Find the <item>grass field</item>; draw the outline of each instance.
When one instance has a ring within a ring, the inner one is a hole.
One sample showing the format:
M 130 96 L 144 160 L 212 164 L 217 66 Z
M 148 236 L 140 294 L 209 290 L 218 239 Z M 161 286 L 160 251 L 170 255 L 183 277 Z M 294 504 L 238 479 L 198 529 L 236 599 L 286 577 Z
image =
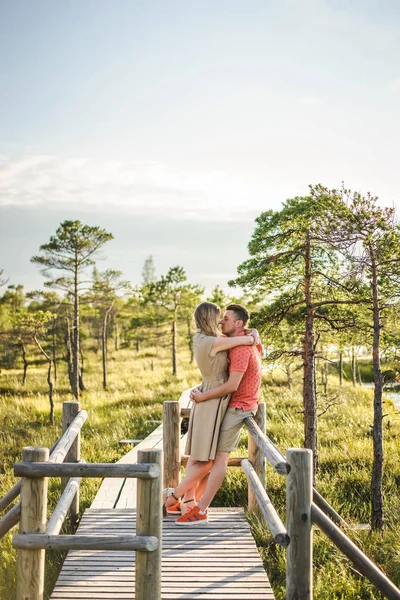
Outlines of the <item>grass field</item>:
M 109 374 L 109 388 L 105 393 L 101 387 L 100 357 L 91 356 L 84 373 L 87 391 L 82 394 L 81 403 L 90 415 L 83 429 L 82 456 L 89 462 L 110 462 L 119 459 L 128 449 L 118 443 L 123 438 L 144 438 L 155 426 L 146 421 L 161 418 L 162 401 L 178 399 L 182 391 L 195 384 L 199 379 L 197 368 L 189 363 L 186 350 L 181 348 L 178 378 L 171 376 L 170 357 L 165 349 L 147 348 L 137 355 L 133 350 L 122 350 L 111 355 Z M 369 516 L 369 490 L 372 450 L 370 427 L 372 423 L 372 391 L 346 384 L 332 408 L 319 420 L 320 466 L 317 479 L 317 488 L 349 523 L 367 523 Z M 21 371 L 4 371 L 0 376 L 0 453 L 1 472 L 0 497 L 17 481 L 12 474 L 12 464 L 20 459 L 23 445 L 51 445 L 60 434 L 61 408 L 62 401 L 71 399 L 64 372 L 57 383 L 56 412 L 55 426 L 48 425 L 48 407 L 45 369 L 33 368 L 28 372 L 27 388 L 21 388 Z M 351 536 L 385 571 L 396 584 L 400 586 L 400 461 L 400 419 L 390 402 L 385 402 L 385 472 L 384 481 L 386 528 L 383 534 L 352 532 Z M 381 597 L 375 589 L 354 571 L 347 560 L 326 539 L 320 531 L 314 530 L 314 598 L 322 600 L 339 599 L 372 599 Z M 278 372 L 265 374 L 262 391 L 267 407 L 267 422 L 268 434 L 283 452 L 289 447 L 302 447 L 300 376 L 292 393 L 288 392 Z M 252 527 L 277 598 L 283 600 L 285 583 L 285 555 L 255 516 L 250 516 Z M 232 468 L 214 501 L 215 505 L 230 506 L 247 504 L 247 486 L 244 474 L 238 468 Z M 0 543 L 0 599 L 7 600 L 14 598 L 16 552 L 12 549 L 10 533 Z M 280 515 L 284 521 L 285 481 L 268 468 L 268 491 Z M 47 552 L 46 597 L 48 597 L 63 558 L 61 553 Z M 85 480 L 81 489 L 81 510 L 89 506 L 100 482 L 96 480 Z M 59 480 L 50 480 L 49 514 L 58 499 Z M 337 389 L 337 379 L 333 374 L 330 378 L 330 391 Z M 245 452 L 246 436 L 244 432 L 239 453 Z

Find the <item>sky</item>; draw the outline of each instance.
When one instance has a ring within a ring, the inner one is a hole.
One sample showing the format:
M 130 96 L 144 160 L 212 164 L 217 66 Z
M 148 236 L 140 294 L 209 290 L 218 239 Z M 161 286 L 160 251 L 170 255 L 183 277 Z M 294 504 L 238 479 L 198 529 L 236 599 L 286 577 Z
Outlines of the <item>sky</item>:
M 105 226 L 115 237 L 104 249 L 99 268 L 119 268 L 134 284 L 139 283 L 145 257 L 153 255 L 158 275 L 177 264 L 184 266 L 190 280 L 210 288 L 234 278 L 238 264 L 245 260 L 255 218 L 262 210 L 278 209 L 287 198 L 307 194 L 309 183 L 338 188 L 343 180 L 348 188 L 378 195 L 382 204 L 399 204 L 400 74 L 400 2 L 396 0 L 51 0 L 0 0 L 0 265 L 12 284 L 24 284 L 28 290 L 43 286 L 43 277 L 30 260 L 64 219 L 78 219 L 87 224 Z

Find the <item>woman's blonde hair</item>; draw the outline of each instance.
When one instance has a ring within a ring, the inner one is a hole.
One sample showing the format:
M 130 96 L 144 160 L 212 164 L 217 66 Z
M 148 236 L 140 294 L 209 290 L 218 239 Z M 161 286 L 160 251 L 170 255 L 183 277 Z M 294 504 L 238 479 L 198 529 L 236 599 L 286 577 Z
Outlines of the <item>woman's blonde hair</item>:
M 219 334 L 218 327 L 221 317 L 221 313 L 220 308 L 216 304 L 209 302 L 203 302 L 198 305 L 194 312 L 194 316 L 197 328 L 206 335 L 215 337 Z

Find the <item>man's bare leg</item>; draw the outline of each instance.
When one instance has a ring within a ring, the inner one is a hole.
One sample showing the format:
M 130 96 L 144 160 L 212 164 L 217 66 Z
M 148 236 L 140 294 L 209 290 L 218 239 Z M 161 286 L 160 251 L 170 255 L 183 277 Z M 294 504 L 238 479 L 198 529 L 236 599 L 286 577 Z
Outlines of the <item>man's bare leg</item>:
M 195 497 L 197 503 L 201 498 L 204 493 L 206 486 L 207 485 L 210 473 L 208 475 L 201 480 L 198 484 L 195 493 Z
M 185 494 L 190 490 L 193 489 L 193 496 L 198 483 L 209 473 L 213 465 L 213 461 L 196 461 L 189 458 L 187 465 L 185 477 L 175 489 L 174 494 L 178 498 Z M 166 507 L 173 506 L 176 502 L 173 496 L 168 496 L 165 503 Z
M 198 503 L 198 507 L 202 512 L 206 511 L 208 507 L 211 503 L 215 495 L 222 484 L 225 476 L 229 457 L 229 452 L 217 452 L 214 463 L 211 470 L 206 487 L 202 497 Z

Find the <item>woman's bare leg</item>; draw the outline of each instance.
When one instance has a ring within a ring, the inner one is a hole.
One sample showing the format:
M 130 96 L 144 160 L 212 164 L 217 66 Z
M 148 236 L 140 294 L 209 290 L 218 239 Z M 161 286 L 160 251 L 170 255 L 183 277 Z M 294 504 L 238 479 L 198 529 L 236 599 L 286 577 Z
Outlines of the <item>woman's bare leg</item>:
M 192 489 L 196 489 L 197 485 L 210 471 L 212 467 L 213 461 L 198 461 L 189 459 L 187 465 L 185 477 L 175 489 L 174 494 L 178 498 L 185 494 Z M 176 501 L 173 496 L 169 496 L 166 501 L 165 505 L 168 507 L 174 505 Z
M 197 484 L 195 484 L 184 493 L 183 502 L 184 506 L 181 507 L 183 515 L 187 510 L 192 508 L 201 498 L 205 490 L 209 475 L 209 473 L 204 477 Z

